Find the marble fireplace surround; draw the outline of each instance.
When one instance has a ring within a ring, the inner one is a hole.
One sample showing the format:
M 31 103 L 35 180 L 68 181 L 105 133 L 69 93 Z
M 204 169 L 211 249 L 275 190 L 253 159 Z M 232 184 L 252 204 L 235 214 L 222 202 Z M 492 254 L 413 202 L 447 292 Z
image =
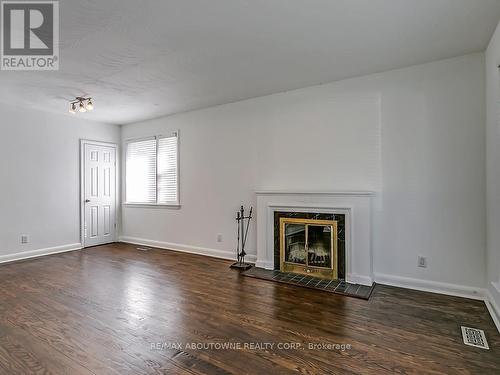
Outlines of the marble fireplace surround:
M 291 191 L 257 191 L 257 256 L 256 267 L 268 269 L 274 269 L 274 211 L 339 214 L 346 214 L 346 282 L 371 286 L 373 282 L 373 272 L 372 265 L 373 261 L 371 239 L 371 213 L 373 192 L 365 191 L 323 192 Z

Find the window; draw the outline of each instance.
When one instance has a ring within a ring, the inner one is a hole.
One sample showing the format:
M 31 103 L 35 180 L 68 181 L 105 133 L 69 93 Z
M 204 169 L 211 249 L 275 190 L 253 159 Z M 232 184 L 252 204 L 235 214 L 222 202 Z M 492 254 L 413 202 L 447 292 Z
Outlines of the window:
M 178 133 L 174 132 L 171 136 L 161 136 L 129 141 L 126 145 L 126 193 L 126 203 L 135 204 L 164 205 L 179 205 L 178 164 Z

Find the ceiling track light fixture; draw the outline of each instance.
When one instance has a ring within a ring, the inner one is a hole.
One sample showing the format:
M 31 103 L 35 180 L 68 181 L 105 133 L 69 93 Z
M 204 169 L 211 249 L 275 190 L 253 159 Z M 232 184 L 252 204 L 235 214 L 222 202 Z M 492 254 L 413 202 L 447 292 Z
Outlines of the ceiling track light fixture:
M 83 97 L 76 97 L 75 100 L 71 101 L 70 104 L 69 112 L 73 114 L 75 114 L 77 111 L 83 113 L 88 111 L 92 111 L 94 108 L 93 99 L 90 97 L 87 98 Z

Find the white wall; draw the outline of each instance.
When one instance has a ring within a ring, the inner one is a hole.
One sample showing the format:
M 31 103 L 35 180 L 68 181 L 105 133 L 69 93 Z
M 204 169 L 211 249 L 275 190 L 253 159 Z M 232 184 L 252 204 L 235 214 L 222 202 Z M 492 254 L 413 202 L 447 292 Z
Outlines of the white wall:
M 487 177 L 487 262 L 488 288 L 492 298 L 495 302 L 498 316 L 500 319 L 500 116 L 500 78 L 498 66 L 500 63 L 500 26 L 499 26 L 490 42 L 489 46 L 486 52 L 486 78 L 487 108 L 487 121 L 486 125 L 487 139 L 486 167 Z
M 219 250 L 223 253 L 234 252 L 236 228 L 233 217 L 239 204 L 254 205 L 256 189 L 373 190 L 378 193 L 374 203 L 374 270 L 387 279 L 400 277 L 449 283 L 477 288 L 485 286 L 485 209 L 484 54 L 473 54 L 456 58 L 384 73 L 283 93 L 171 116 L 123 127 L 122 140 L 163 133 L 180 128 L 181 154 L 181 209 L 124 208 L 122 234 L 128 239 L 142 239 Z M 428 269 L 416 268 L 418 254 L 428 256 Z M 252 230 L 248 250 L 255 255 L 255 230 Z M 224 234 L 224 242 L 216 243 L 216 233 Z
M 385 73 L 375 77 L 382 90 L 382 188 L 380 212 L 375 211 L 375 230 L 376 242 L 374 268 L 376 273 L 476 287 L 484 287 L 485 249 L 485 131 L 484 56 L 480 53 Z M 428 268 L 417 268 L 417 254 L 427 256 Z
M 163 118 L 135 125 L 123 126 L 123 140 L 149 135 L 162 134 L 180 128 L 180 144 L 181 210 L 123 208 L 123 232 L 125 236 L 222 250 L 232 257 L 236 243 L 236 228 L 234 218 L 241 203 L 256 206 L 255 190 L 280 188 L 325 190 L 334 187 L 347 190 L 375 189 L 380 185 L 379 160 L 380 129 L 378 121 L 380 107 L 379 96 L 376 92 L 343 93 L 326 86 L 290 92 L 284 95 L 274 95 Z M 253 226 L 248 242 L 249 253 L 256 254 L 256 234 Z M 224 243 L 216 243 L 217 233 L 223 234 Z
M 23 255 L 11 256 L 14 254 L 55 247 L 70 247 L 80 242 L 80 201 L 79 142 L 81 138 L 119 143 L 121 129 L 117 126 L 91 122 L 83 120 L 83 116 L 56 115 L 0 105 L 0 260 L 12 259 Z M 30 244 L 20 244 L 21 233 L 30 235 Z

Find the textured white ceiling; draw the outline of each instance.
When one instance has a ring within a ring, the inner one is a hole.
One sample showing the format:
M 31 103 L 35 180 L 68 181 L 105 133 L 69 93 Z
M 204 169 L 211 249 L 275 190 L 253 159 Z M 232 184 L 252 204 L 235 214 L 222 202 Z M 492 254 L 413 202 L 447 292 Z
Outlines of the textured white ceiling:
M 123 124 L 183 111 L 215 105 L 311 85 L 377 72 L 484 50 L 500 17 L 500 0 L 162 0 L 61 0 L 61 37 L 60 70 L 56 72 L 0 72 L 0 101 L 60 113 L 67 113 L 67 101 L 74 97 L 87 94 L 94 96 L 96 109 L 92 112 L 77 116 L 110 123 Z

